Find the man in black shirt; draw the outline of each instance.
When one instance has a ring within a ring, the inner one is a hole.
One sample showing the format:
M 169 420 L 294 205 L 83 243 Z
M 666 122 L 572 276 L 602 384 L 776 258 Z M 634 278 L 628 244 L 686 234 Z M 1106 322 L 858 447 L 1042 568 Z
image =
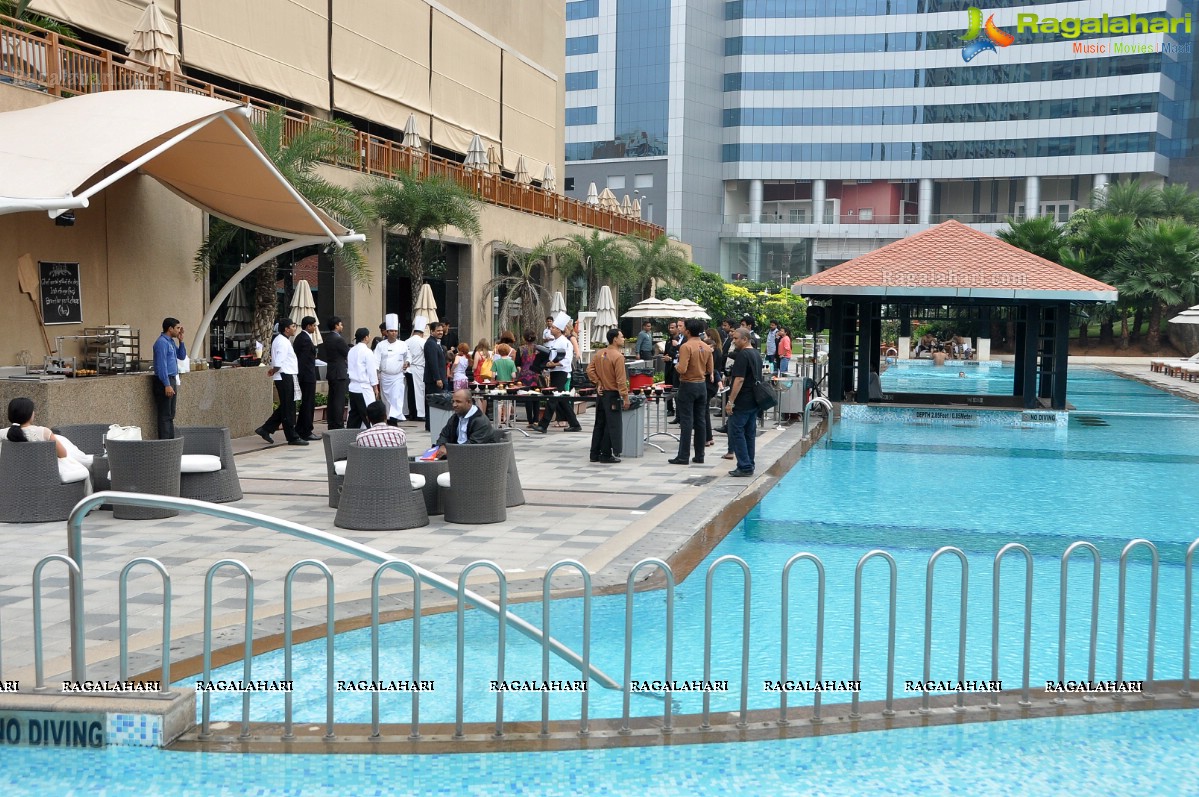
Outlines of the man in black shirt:
M 326 362 L 326 377 L 328 384 L 328 391 L 326 417 L 329 429 L 344 429 L 345 412 L 349 381 L 347 363 L 349 348 L 347 341 L 341 336 L 344 326 L 340 316 L 331 316 L 328 321 L 329 332 L 325 334 L 318 349 L 320 358 Z
M 315 398 L 317 378 L 317 348 L 312 336 L 316 329 L 316 317 L 306 316 L 301 319 L 301 329 L 294 337 L 292 343 L 297 360 L 298 370 L 297 379 L 300 391 L 300 405 L 296 422 L 296 431 L 300 438 L 313 441 L 321 439 L 313 433 L 314 423 Z
M 756 425 L 758 410 L 752 387 L 761 378 L 762 364 L 759 352 L 751 346 L 750 332 L 743 327 L 733 331 L 735 349 L 734 364 L 730 375 L 731 387 L 725 410 L 727 418 L 729 440 L 736 458 L 737 468 L 728 472 L 731 476 L 740 477 L 753 476 L 755 466 Z
M 430 337 L 425 341 L 424 348 L 425 361 L 424 380 L 425 395 L 443 392 L 447 376 L 445 351 L 442 347 L 442 340 L 444 329 L 441 324 L 434 323 L 430 325 Z M 429 420 L 428 403 L 426 399 L 425 429 L 430 430 Z

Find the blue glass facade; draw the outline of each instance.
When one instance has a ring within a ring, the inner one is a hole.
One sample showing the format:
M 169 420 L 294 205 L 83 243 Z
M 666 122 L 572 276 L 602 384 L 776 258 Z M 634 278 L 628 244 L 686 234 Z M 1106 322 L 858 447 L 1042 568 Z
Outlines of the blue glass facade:
M 599 43 L 597 35 L 589 35 L 585 36 L 566 38 L 566 56 L 593 54 L 598 52 L 598 45 Z
M 968 141 L 830 143 L 820 144 L 724 144 L 723 157 L 726 162 L 794 162 L 867 161 L 876 162 L 1055 157 L 1115 154 L 1157 151 L 1157 135 L 1149 133 L 1122 134 L 1024 139 Z
M 597 120 L 597 106 L 584 106 L 580 107 L 567 108 L 565 112 L 565 122 L 566 126 L 574 126 L 595 124 Z
M 594 89 L 598 88 L 598 71 L 595 70 L 580 72 L 571 72 L 566 74 L 566 82 L 565 87 L 566 91 L 576 91 Z
M 566 3 L 565 12 L 567 21 L 571 21 L 598 17 L 599 13 L 599 0 L 578 0 Z
M 618 0 L 616 11 L 615 94 L 615 141 L 624 148 L 622 157 L 651 157 L 666 155 L 669 88 L 670 26 L 670 0 Z
M 902 14 L 964 11 L 971 6 L 983 6 L 976 0 L 733 0 L 725 3 L 725 18 L 729 20 L 752 19 L 898 15 Z M 987 0 L 984 7 L 987 12 L 1003 8 L 1018 8 L 1057 3 L 1061 0 Z

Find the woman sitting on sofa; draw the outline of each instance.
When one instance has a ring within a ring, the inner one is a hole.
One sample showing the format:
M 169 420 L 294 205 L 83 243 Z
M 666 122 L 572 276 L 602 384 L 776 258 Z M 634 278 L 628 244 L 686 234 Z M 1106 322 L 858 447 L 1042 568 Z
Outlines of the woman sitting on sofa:
M 56 436 L 48 428 L 34 425 L 35 415 L 35 407 L 32 400 L 22 397 L 12 399 L 9 403 L 7 411 L 10 424 L 7 434 L 7 441 L 14 443 L 49 441 L 55 443 L 60 479 L 64 483 L 89 479 L 93 456 L 82 451 L 64 436 Z

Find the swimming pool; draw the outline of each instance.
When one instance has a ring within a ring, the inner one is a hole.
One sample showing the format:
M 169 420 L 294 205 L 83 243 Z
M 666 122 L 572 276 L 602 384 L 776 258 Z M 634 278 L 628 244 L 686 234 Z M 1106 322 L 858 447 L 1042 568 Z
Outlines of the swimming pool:
M 898 392 L 922 394 L 973 394 L 1012 395 L 1014 372 L 1013 364 L 996 361 L 951 361 L 942 366 L 935 366 L 931 360 L 888 360 L 889 364 L 880 375 L 880 384 L 883 392 Z
M 7 794 L 170 797 L 308 797 L 420 795 L 563 795 L 666 797 L 699 793 L 863 795 L 918 794 L 928 797 L 1009 797 L 1058 794 L 1113 795 L 1177 795 L 1195 793 L 1194 773 L 1199 770 L 1199 711 L 1161 711 L 898 730 L 845 736 L 747 744 L 714 744 L 549 753 L 401 756 L 174 753 L 142 748 L 83 750 L 5 748 L 0 769 L 0 792 Z
M 1000 545 L 1016 540 L 1030 547 L 1035 559 L 1032 684 L 1057 677 L 1058 556 L 1074 540 L 1090 539 L 1103 555 L 1097 677 L 1112 678 L 1115 672 L 1117 562 L 1124 543 L 1137 536 L 1154 541 L 1161 555 L 1160 605 L 1181 607 L 1183 554 L 1195 531 L 1177 519 L 1199 515 L 1199 498 L 1190 486 L 1199 456 L 1199 405 L 1096 370 L 1077 370 L 1071 374 L 1070 399 L 1079 407 L 1064 430 L 842 422 L 782 480 L 676 592 L 675 674 L 680 681 L 702 677 L 704 569 L 719 556 L 732 553 L 748 561 L 754 575 L 750 705 L 759 709 L 777 705 L 778 696 L 763 690 L 763 682 L 777 675 L 779 574 L 786 559 L 801 549 L 820 555 L 828 574 L 824 679 L 848 680 L 851 676 L 853 570 L 860 556 L 876 546 L 890 550 L 899 564 L 897 674 L 900 682 L 922 676 L 925 565 L 931 551 L 948 544 L 960 547 L 970 559 L 967 679 L 990 677 L 991 562 Z M 422 677 L 436 680 L 437 690 L 422 697 L 423 722 L 453 722 L 456 620 L 452 612 L 422 621 Z M 466 680 L 466 721 L 494 719 L 495 625 L 471 611 L 466 636 L 473 641 Z M 867 625 L 863 638 L 862 698 L 883 698 L 885 683 L 882 565 L 867 567 Z M 730 568 L 717 578 L 717 606 L 729 607 L 717 627 L 713 676 L 739 683 L 741 577 Z M 664 592 L 637 595 L 634 680 L 662 678 Z M 955 676 L 957 563 L 938 564 L 933 660 L 944 663 L 932 677 L 945 680 Z M 1003 569 L 1001 675 L 1009 689 L 1017 682 L 1020 658 L 1022 564 L 1011 560 Z M 624 596 L 595 599 L 592 661 L 616 678 L 622 675 Z M 1087 626 L 1090 565 L 1080 559 L 1071 572 L 1067 679 L 1085 679 Z M 324 717 L 323 642 L 296 647 L 296 718 L 317 723 Z M 811 573 L 800 566 L 793 577 L 792 674 L 810 677 L 814 665 L 808 608 L 813 600 Z M 1158 618 L 1156 662 L 1158 678 L 1177 677 L 1181 668 L 1181 612 L 1175 610 Z M 369 679 L 369 630 L 340 635 L 335 667 L 338 679 Z M 1146 600 L 1129 602 L 1124 677 L 1137 678 L 1145 672 Z M 384 630 L 382 677 L 403 679 L 410 670 L 410 624 L 397 622 Z M 522 637 L 508 634 L 506 678 L 537 680 L 541 673 L 540 648 Z M 555 601 L 552 632 L 570 646 L 580 647 L 581 600 Z M 367 694 L 339 693 L 336 708 L 338 722 L 369 722 L 370 702 Z M 504 700 L 507 720 L 538 719 L 540 694 L 510 692 Z M 620 716 L 621 697 L 592 686 L 591 716 Z M 1129 595 L 1145 595 L 1150 570 L 1141 554 L 1129 566 Z M 266 720 L 281 717 L 282 696 L 255 696 L 253 717 Z M 384 722 L 408 721 L 408 695 L 385 696 Z M 554 718 L 578 717 L 578 695 L 553 694 L 550 707 Z M 255 678 L 282 677 L 282 653 L 257 657 Z M 643 695 L 633 699 L 632 714 L 649 716 L 662 712 L 658 699 Z M 240 699 L 214 699 L 213 718 L 239 717 Z M 739 696 L 736 687 L 713 695 L 714 710 L 734 710 Z M 699 712 L 699 695 L 675 693 L 676 712 Z M 516 612 L 540 625 L 540 605 L 514 606 Z M 550 677 L 569 680 L 575 673 L 555 661 Z M 214 677 L 239 678 L 241 665 L 230 665 Z M 850 699 L 845 695 L 824 695 L 825 702 Z M 797 693 L 791 705 L 811 702 Z

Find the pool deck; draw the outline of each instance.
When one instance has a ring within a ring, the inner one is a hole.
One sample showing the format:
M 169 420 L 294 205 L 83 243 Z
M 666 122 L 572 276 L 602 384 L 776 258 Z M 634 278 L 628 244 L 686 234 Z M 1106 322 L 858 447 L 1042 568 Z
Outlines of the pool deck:
M 438 515 L 425 527 L 403 531 L 357 532 L 334 527 L 335 510 L 328 507 L 323 446 L 268 445 L 256 436 L 233 442 L 245 498 L 228 506 L 281 518 L 342 536 L 455 580 L 465 565 L 483 559 L 495 562 L 507 575 L 510 599 L 541 594 L 541 572 L 558 560 L 577 559 L 593 574 L 595 591 L 623 589 L 630 567 L 646 557 L 663 558 L 682 576 L 748 511 L 806 449 L 798 423 L 778 432 L 769 420 L 758 437 L 758 475 L 751 479 L 727 476 L 734 463 L 723 458 L 726 437 L 718 433 L 703 465 L 670 466 L 675 440 L 657 437 L 665 452 L 646 446 L 645 456 L 610 465 L 588 463 L 593 410 L 580 416 L 585 432 L 571 434 L 552 428 L 547 436 L 512 434 L 527 504 L 508 509 L 506 522 L 475 526 L 448 524 Z M 370 582 L 376 565 L 317 544 L 227 520 L 194 514 L 156 521 L 115 521 L 109 511 L 94 511 L 83 523 L 83 547 L 88 678 L 118 678 L 118 589 L 120 569 L 135 556 L 152 556 L 167 566 L 172 578 L 172 680 L 198 671 L 203 625 L 203 587 L 206 569 L 223 557 L 243 561 L 254 575 L 254 634 L 259 650 L 278 646 L 283 628 L 283 581 L 289 567 L 305 558 L 321 559 L 335 575 L 338 629 L 360 626 L 369 615 Z M 34 640 L 30 575 L 37 561 L 50 554 L 66 554 L 66 523 L 0 525 L 6 566 L 0 576 L 0 674 L 27 692 L 34 686 Z M 148 566 L 132 572 L 129 582 L 130 673 L 156 677 L 161 637 L 161 581 Z M 68 581 L 62 565 L 52 564 L 44 572 L 42 593 L 46 681 L 53 696 L 69 670 Z M 214 648 L 241 647 L 245 582 L 226 569 L 215 579 Z M 325 618 L 323 577 L 313 569 L 295 576 L 295 624 L 298 639 L 313 637 Z M 399 617 L 410 604 L 411 583 L 399 574 L 386 576 L 382 611 Z M 476 571 L 469 581 L 473 590 L 495 597 L 495 578 L 486 571 Z M 412 450 L 424 450 L 428 436 L 416 423 L 406 423 Z M 577 588 L 582 583 L 569 569 L 553 579 L 558 590 Z M 453 605 L 450 597 L 426 590 L 425 605 Z

